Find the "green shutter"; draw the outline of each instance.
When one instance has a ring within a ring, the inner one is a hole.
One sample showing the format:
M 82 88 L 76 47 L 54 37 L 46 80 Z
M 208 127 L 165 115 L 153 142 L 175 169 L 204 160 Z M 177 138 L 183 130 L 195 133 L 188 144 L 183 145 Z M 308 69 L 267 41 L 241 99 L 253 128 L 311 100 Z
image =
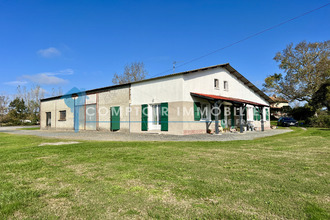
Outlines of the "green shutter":
M 254 107 L 254 120 L 256 121 L 260 121 L 261 119 L 261 115 L 259 111 L 259 107 Z
M 148 129 L 148 106 L 149 105 L 145 104 L 141 106 L 141 130 L 143 131 L 147 131 Z
M 224 105 L 222 105 L 221 108 L 221 112 L 220 116 L 221 120 L 221 125 L 224 129 L 225 127 L 224 112 Z
M 269 118 L 269 109 L 267 107 L 266 112 L 266 119 L 268 122 Z
M 168 103 L 161 103 L 161 131 L 168 131 L 168 113 L 169 115 Z
M 231 107 L 231 126 L 235 126 L 234 112 L 234 109 L 235 111 L 233 104 Z
M 201 107 L 200 103 L 198 102 L 194 102 L 194 120 L 196 121 L 200 121 L 201 117 L 200 107 Z
M 110 108 L 111 114 L 111 131 L 121 130 L 120 129 L 120 107 L 118 106 L 114 106 L 116 107 L 112 107 Z

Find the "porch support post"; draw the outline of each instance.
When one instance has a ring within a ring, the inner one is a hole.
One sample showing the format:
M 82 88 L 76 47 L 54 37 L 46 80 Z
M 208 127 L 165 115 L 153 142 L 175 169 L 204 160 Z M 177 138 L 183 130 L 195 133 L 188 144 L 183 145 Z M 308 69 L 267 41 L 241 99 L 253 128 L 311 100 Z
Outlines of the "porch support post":
M 243 133 L 244 129 L 243 130 L 243 125 L 242 121 L 243 117 L 243 110 L 245 106 L 246 105 L 242 105 L 238 108 L 240 108 L 239 115 L 239 121 L 240 129 L 240 133 Z
M 217 101 L 214 103 L 215 111 L 216 109 L 215 116 L 215 134 L 219 134 L 219 117 L 220 111 L 218 110 L 220 110 L 219 106 L 221 102 L 222 101 Z
M 263 108 L 264 108 L 262 105 L 260 108 L 259 106 L 259 111 L 261 118 L 261 131 L 264 131 L 264 125 L 263 112 Z

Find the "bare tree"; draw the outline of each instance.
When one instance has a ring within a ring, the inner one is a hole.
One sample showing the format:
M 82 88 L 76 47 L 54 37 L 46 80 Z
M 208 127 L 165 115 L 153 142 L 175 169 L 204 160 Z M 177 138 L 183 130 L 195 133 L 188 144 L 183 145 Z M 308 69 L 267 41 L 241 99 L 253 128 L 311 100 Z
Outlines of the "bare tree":
M 24 99 L 23 100 L 27 108 L 28 118 L 35 122 L 39 120 L 40 106 L 40 99 L 44 98 L 45 93 L 43 89 L 42 89 L 40 85 L 33 85 L 30 89 L 29 91 L 25 86 L 23 87 L 17 86 L 17 91 L 16 98 Z
M 2 126 L 3 121 L 3 117 L 7 114 L 8 110 L 9 98 L 9 96 L 5 94 L 1 94 L 0 97 L 0 125 Z
M 144 63 L 142 62 L 134 62 L 130 64 L 125 66 L 123 74 L 119 75 L 116 72 L 114 75 L 112 81 L 112 83 L 116 85 L 123 84 L 127 83 L 132 82 L 138 81 L 146 78 L 147 74 L 147 71 L 145 70 Z

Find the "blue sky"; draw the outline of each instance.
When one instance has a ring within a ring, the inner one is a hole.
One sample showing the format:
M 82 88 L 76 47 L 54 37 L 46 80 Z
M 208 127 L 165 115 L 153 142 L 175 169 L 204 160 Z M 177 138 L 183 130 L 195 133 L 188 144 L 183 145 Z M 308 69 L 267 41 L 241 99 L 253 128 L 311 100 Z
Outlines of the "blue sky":
M 62 0 L 46 1 L 36 0 L 30 1 L 0 0 L 0 93 L 14 94 L 18 84 L 29 87 L 34 84 L 40 84 L 51 96 L 51 89 L 61 87 L 64 93 L 74 87 L 90 89 L 112 85 L 112 77 L 114 73 L 122 73 L 125 65 L 135 61 L 143 61 L 150 77 L 172 68 L 173 61 L 177 61 L 178 65 L 239 40 L 281 22 L 328 3 L 329 1 L 279 0 L 273 1 L 211 1 L 207 0 L 201 1 L 153 1 L 86 1 Z M 312 42 L 329 40 L 330 32 L 330 5 L 326 7 L 258 36 L 176 69 L 176 72 L 229 62 L 236 69 L 260 88 L 265 77 L 279 71 L 273 58 L 275 53 L 283 49 L 291 42 L 296 43 L 304 40 Z

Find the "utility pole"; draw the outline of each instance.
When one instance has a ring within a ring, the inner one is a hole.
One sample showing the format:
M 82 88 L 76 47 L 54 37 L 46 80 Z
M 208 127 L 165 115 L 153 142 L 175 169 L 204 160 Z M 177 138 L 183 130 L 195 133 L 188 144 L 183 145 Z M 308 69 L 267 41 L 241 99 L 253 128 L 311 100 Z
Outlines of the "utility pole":
M 175 73 L 175 71 L 176 61 L 173 61 L 173 73 Z

